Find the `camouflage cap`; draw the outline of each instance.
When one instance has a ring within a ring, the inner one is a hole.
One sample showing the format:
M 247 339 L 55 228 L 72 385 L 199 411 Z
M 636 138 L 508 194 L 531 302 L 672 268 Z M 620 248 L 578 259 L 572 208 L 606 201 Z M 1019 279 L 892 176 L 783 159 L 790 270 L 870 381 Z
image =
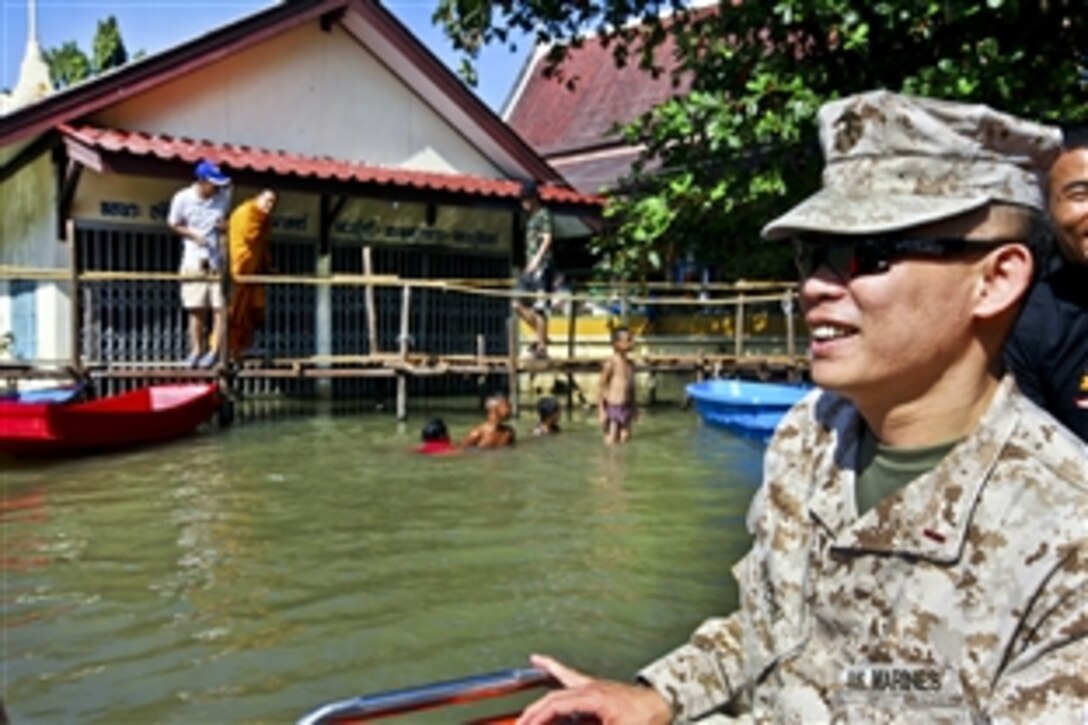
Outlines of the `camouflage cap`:
M 826 161 L 822 189 L 764 228 L 761 236 L 772 241 L 804 232 L 839 234 L 887 233 L 950 218 L 998 201 L 1044 209 L 1040 178 L 1060 151 L 1062 138 L 1060 129 L 1024 120 L 987 107 L 879 91 L 873 91 L 826 103 L 817 114 L 821 143 Z

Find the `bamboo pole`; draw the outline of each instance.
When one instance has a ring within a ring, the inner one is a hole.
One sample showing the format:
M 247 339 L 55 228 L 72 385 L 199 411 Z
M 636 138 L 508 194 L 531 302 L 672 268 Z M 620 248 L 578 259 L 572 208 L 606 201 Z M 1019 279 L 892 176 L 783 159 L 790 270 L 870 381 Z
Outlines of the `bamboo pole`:
M 350 275 L 336 274 L 327 276 L 307 275 L 238 275 L 232 282 L 271 285 L 294 285 L 386 287 L 401 287 L 408 285 L 418 288 L 428 288 L 487 297 L 511 299 L 525 295 L 512 290 L 495 290 L 465 285 L 441 279 L 407 279 L 392 275 Z M 757 295 L 744 293 L 739 296 L 704 300 L 687 298 L 649 297 L 622 297 L 627 306 L 651 304 L 678 307 L 728 307 L 743 301 L 747 303 L 776 302 L 781 300 L 783 293 L 779 292 Z M 218 275 L 186 274 L 171 272 L 135 272 L 92 270 L 82 272 L 79 279 L 83 282 L 139 281 L 218 281 Z M 66 269 L 13 271 L 13 268 L 0 266 L 0 279 L 29 279 L 70 281 L 70 274 Z M 598 302 L 607 298 L 608 294 L 571 294 L 571 302 Z M 796 287 L 786 285 L 790 290 Z
M 374 287 L 371 283 L 365 286 L 365 299 L 367 315 L 369 353 L 374 354 L 380 352 L 378 342 Z M 372 250 L 370 246 L 364 246 L 362 250 L 364 275 L 368 278 L 372 276 L 373 269 L 372 260 Z
M 698 291 L 738 292 L 742 290 L 749 292 L 760 291 L 771 297 L 776 296 L 784 289 L 797 289 L 797 282 L 721 283 L 673 283 L 655 282 L 639 283 L 615 281 L 606 285 L 612 289 L 623 289 L 635 286 L 658 290 L 683 292 Z M 396 274 L 371 275 L 353 274 L 338 274 L 325 278 L 303 275 L 239 275 L 234 281 L 270 284 L 316 284 L 398 286 L 405 281 Z M 427 280 L 412 280 L 413 286 L 428 286 L 471 289 L 482 292 L 494 288 L 508 296 L 516 294 L 510 291 L 515 280 L 499 278 L 436 278 Z M 104 270 L 84 271 L 84 281 L 138 280 L 205 280 L 205 275 L 146 271 L 128 272 Z M 43 268 L 0 264 L 0 280 L 19 279 L 68 281 L 68 271 L 63 268 Z M 580 295 L 578 300 L 600 299 L 603 295 Z M 643 298 L 631 297 L 637 301 Z M 704 299 L 701 304 L 710 303 Z
M 221 313 L 223 316 L 222 339 L 217 341 L 219 350 L 218 363 L 216 367 L 226 384 L 226 373 L 229 367 L 231 355 L 230 344 L 230 317 L 232 286 L 230 282 L 230 246 L 228 242 L 221 254 L 221 265 L 218 275 L 217 283 L 220 285 L 221 293 L 224 299 L 225 306 Z
M 70 329 L 71 366 L 74 374 L 81 378 L 83 377 L 81 343 L 81 331 L 79 272 L 78 245 L 75 230 L 74 220 L 68 219 L 65 224 L 65 234 L 69 249 L 69 274 L 70 286 L 69 291 Z
M 406 360 L 408 356 L 409 345 L 410 321 L 411 287 L 406 285 L 402 289 L 402 304 L 400 326 L 400 333 L 398 339 L 400 360 Z M 407 377 L 403 370 L 397 370 L 397 399 L 396 403 L 398 420 L 402 421 L 407 418 Z
M 334 348 L 333 333 L 333 291 L 331 286 L 321 284 L 314 295 L 313 323 L 315 330 L 314 342 L 316 346 L 316 352 L 321 355 L 331 354 Z M 332 271 L 332 255 L 325 244 L 319 243 L 313 250 L 314 254 L 311 260 L 315 274 L 318 279 L 328 278 Z M 318 399 L 326 403 L 332 400 L 333 387 L 330 381 L 320 381 L 315 388 Z
M 743 330 L 745 313 L 744 304 L 745 300 L 744 293 L 742 292 L 737 303 L 735 308 L 734 325 L 734 355 L 739 360 L 742 355 L 743 349 Z
M 685 292 L 707 292 L 716 291 L 720 292 L 751 291 L 761 290 L 768 293 L 778 292 L 784 287 L 796 287 L 797 282 L 763 281 L 733 283 L 729 282 L 697 282 L 685 283 L 641 281 L 630 282 L 617 280 L 607 284 L 612 288 L 621 289 L 632 287 L 661 290 L 669 290 Z M 441 281 L 449 284 L 482 288 L 496 288 L 509 289 L 516 285 L 517 279 L 511 278 L 442 278 Z
M 50 280 L 66 282 L 70 280 L 70 270 L 66 268 L 36 268 L 18 267 L 7 265 L 0 265 L 0 280 L 8 281 L 15 280 Z M 67 240 L 67 234 L 64 239 Z
M 519 410 L 518 359 L 519 342 L 518 337 L 518 318 L 512 310 L 508 320 L 508 357 L 507 361 L 508 373 L 508 396 L 512 415 L 518 418 Z
M 769 298 L 775 297 L 785 289 L 797 290 L 797 282 L 725 283 L 667 283 L 653 282 L 641 283 L 614 281 L 600 286 L 613 290 L 624 290 L 632 287 L 681 292 L 761 292 Z M 239 275 L 235 281 L 271 284 L 328 284 L 398 286 L 408 281 L 395 274 L 341 274 L 324 278 L 308 275 Z M 515 280 L 499 278 L 474 279 L 470 278 L 433 278 L 428 280 L 411 279 L 412 286 L 429 286 L 471 289 L 482 292 L 490 290 L 503 292 L 507 296 L 524 296 L 511 290 Z M 85 272 L 85 280 L 101 281 L 120 280 L 206 280 L 206 275 L 186 273 L 138 271 L 132 272 L 105 270 L 92 270 Z M 0 264 L 0 279 L 24 279 L 67 280 L 67 271 L 61 268 L 47 268 Z M 579 299 L 601 299 L 602 294 L 579 295 Z M 628 297 L 632 300 L 641 300 L 643 297 Z M 700 300 L 699 303 L 708 304 L 710 300 Z
M 476 334 L 476 351 L 475 364 L 482 367 L 486 362 L 486 337 L 482 334 Z M 481 372 L 477 378 L 477 392 L 480 406 L 483 407 L 486 397 L 487 372 Z
M 577 305 L 573 299 L 567 300 L 567 361 L 573 360 L 576 346 L 576 337 L 577 333 L 576 318 L 576 309 Z M 566 377 L 567 381 L 567 405 L 568 417 L 573 416 L 574 384 L 574 376 L 569 364 Z
M 784 296 L 782 308 L 784 312 L 787 332 L 787 355 L 791 360 L 796 358 L 796 339 L 795 334 L 793 291 L 787 291 L 783 293 Z

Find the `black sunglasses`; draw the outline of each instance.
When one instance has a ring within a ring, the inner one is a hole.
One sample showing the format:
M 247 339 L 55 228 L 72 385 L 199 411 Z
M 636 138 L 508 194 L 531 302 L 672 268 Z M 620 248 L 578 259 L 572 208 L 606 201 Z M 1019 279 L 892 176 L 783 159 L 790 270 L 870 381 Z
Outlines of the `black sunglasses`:
M 817 269 L 825 266 L 841 279 L 848 280 L 864 275 L 881 274 L 888 271 L 894 262 L 905 257 L 916 256 L 945 257 L 977 250 L 986 250 L 1010 243 L 1006 241 L 970 241 L 959 238 L 913 238 L 889 235 L 867 236 L 829 236 L 807 235 L 794 239 L 795 263 L 802 279 L 812 276 Z

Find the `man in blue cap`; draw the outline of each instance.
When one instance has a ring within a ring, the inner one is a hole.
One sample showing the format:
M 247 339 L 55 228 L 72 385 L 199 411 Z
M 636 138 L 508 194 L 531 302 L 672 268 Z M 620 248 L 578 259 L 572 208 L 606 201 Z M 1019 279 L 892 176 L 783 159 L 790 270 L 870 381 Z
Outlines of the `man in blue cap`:
M 179 273 L 191 275 L 218 275 L 223 265 L 223 241 L 230 204 L 230 180 L 217 165 L 207 160 L 202 160 L 195 166 L 195 182 L 174 194 L 167 221 L 172 230 L 181 237 L 183 245 Z M 211 368 L 216 362 L 223 344 L 225 308 L 222 286 L 217 278 L 185 282 L 181 286 L 181 298 L 188 320 L 189 353 L 185 363 L 191 367 Z M 210 310 L 214 320 L 211 342 L 206 349 L 205 318 Z

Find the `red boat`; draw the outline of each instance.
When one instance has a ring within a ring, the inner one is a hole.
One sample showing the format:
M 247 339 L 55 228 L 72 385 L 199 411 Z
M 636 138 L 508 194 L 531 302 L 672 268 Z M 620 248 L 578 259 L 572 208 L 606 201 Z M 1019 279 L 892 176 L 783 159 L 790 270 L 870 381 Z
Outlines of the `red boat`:
M 176 385 L 153 385 L 125 393 L 85 402 L 62 405 L 43 403 L 32 404 L 6 401 L 0 401 L 0 452 L 21 455 L 78 452 L 119 448 L 172 439 L 188 433 L 214 414 L 221 402 L 217 384 L 180 384 Z

